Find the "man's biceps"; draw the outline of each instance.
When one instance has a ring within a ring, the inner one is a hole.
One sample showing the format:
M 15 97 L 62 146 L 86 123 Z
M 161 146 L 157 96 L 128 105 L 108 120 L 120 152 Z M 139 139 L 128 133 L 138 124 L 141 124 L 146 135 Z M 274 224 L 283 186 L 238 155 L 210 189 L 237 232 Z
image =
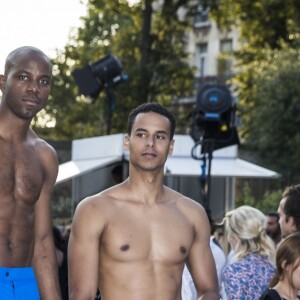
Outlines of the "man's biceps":
M 86 238 L 89 239 L 93 239 L 99 236 L 101 233 L 103 227 L 101 220 L 94 221 L 96 220 L 87 215 L 78 215 L 78 217 L 74 219 L 71 230 L 71 233 L 73 233 L 77 236 L 82 239 Z
M 71 234 L 72 242 L 76 244 L 79 244 L 86 247 L 91 246 L 95 244 L 98 244 L 99 238 L 99 232 L 95 227 L 91 227 L 87 226 L 82 227 L 78 226 L 80 227 L 75 227 L 72 229 L 71 230 Z

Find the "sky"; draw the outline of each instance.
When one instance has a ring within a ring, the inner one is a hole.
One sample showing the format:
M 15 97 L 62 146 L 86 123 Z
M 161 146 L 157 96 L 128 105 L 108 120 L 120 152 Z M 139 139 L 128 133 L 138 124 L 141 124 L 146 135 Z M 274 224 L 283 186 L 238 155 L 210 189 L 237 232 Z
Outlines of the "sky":
M 27 45 L 36 47 L 42 50 L 45 54 L 51 58 L 55 58 L 55 49 L 63 49 L 68 40 L 70 29 L 79 27 L 81 24 L 80 17 L 86 15 L 86 5 L 80 3 L 80 0 L 0 0 L 0 74 L 3 74 L 4 70 L 5 59 L 10 52 L 16 48 Z

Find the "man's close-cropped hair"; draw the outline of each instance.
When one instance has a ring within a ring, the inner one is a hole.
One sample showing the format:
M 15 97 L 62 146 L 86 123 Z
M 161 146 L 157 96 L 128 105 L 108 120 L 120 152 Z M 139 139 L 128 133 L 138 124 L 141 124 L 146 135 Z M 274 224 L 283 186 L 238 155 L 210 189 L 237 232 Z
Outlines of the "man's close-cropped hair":
M 145 103 L 132 110 L 129 115 L 128 120 L 128 126 L 127 131 L 128 129 L 128 135 L 131 135 L 132 127 L 138 114 L 143 113 L 153 112 L 161 115 L 165 117 L 169 120 L 170 124 L 170 139 L 172 140 L 174 136 L 176 124 L 176 120 L 174 116 L 170 111 L 160 104 L 156 103 L 152 102 L 154 103 Z
M 275 212 L 271 212 L 266 215 L 269 217 L 274 217 L 278 220 L 276 221 L 279 221 L 279 213 Z
M 297 231 L 300 231 L 300 184 L 296 184 L 298 185 L 293 185 L 286 188 L 282 195 L 282 198 L 286 198 L 283 209 L 287 217 L 293 217 Z

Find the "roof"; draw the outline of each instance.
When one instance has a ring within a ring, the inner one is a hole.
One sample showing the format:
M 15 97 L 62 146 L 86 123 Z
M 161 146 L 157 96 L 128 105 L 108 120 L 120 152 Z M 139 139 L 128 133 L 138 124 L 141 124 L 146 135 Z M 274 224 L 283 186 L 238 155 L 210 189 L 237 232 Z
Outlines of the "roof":
M 110 157 L 106 157 L 98 159 L 73 160 L 70 161 L 59 165 L 59 170 L 57 179 L 56 183 L 60 183 L 73 178 L 93 171 L 102 167 L 104 167 L 113 163 L 121 160 L 121 158 L 117 156 L 114 156 Z

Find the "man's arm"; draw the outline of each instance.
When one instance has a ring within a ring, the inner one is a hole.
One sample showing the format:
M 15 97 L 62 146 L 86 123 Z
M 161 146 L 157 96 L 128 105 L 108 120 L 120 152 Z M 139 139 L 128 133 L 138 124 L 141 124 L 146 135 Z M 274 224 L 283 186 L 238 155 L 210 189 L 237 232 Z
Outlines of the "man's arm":
M 194 216 L 195 236 L 194 241 L 187 260 L 187 265 L 189 269 L 194 282 L 197 293 L 197 299 L 208 300 L 218 300 L 220 299 L 217 275 L 214 261 L 213 256 L 211 252 L 210 245 L 210 227 L 206 213 L 202 207 L 198 207 L 194 212 L 193 218 Z
M 72 224 L 71 232 L 68 249 L 68 262 L 69 294 L 70 300 L 94 300 L 98 286 L 99 252 L 99 247 L 101 232 L 99 228 L 99 215 L 97 215 L 95 207 L 91 198 L 88 198 L 80 202 L 76 209 Z
M 51 193 L 57 177 L 58 169 L 58 163 L 56 154 L 53 148 L 44 145 L 42 148 L 43 152 L 40 159 L 44 162 L 46 172 L 44 184 L 38 200 L 35 205 L 34 214 L 34 225 L 35 240 L 33 258 L 33 265 L 38 285 L 40 295 L 43 300 L 47 299 L 52 300 L 61 299 L 60 287 L 59 286 L 57 261 L 52 233 L 51 200 Z

